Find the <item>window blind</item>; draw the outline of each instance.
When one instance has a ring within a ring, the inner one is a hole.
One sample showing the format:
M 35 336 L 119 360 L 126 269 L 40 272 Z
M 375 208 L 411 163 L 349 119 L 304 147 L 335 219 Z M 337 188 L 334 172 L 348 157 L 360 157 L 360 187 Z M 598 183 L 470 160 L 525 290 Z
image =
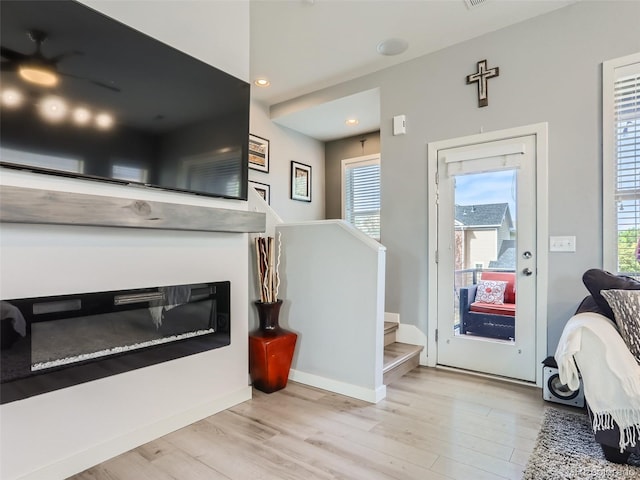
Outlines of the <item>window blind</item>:
M 344 210 L 344 218 L 364 233 L 376 239 L 380 240 L 380 166 L 379 161 L 374 163 L 368 162 L 357 162 L 345 164 L 344 169 L 344 197 L 345 201 Z
M 181 188 L 198 192 L 219 192 L 223 195 L 236 197 L 242 193 L 242 170 L 237 161 L 242 154 L 239 147 L 226 152 L 218 153 L 214 152 L 200 154 L 189 157 L 181 158 L 181 164 L 179 172 L 177 185 Z
M 617 247 L 618 272 L 630 275 L 640 276 L 640 62 L 617 69 L 614 84 L 614 115 L 616 168 L 615 179 L 615 206 L 617 210 Z
M 112 177 L 122 180 L 144 183 L 148 183 L 148 170 L 136 167 L 132 167 L 123 165 L 118 165 L 116 164 L 112 166 Z
M 214 191 L 222 192 L 226 195 L 231 196 L 237 196 L 241 191 L 240 185 L 241 179 L 241 174 L 236 160 L 232 158 L 224 158 L 220 159 L 214 159 L 209 162 L 192 163 L 189 167 L 188 188 L 192 190 L 205 192 L 212 191 L 212 186 L 215 185 Z

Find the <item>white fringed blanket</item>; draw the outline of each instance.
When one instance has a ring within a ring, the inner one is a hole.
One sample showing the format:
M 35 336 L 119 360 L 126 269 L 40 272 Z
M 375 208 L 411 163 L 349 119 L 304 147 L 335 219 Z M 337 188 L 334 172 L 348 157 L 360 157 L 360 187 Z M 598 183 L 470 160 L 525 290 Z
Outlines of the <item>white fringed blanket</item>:
M 613 428 L 615 422 L 621 431 L 619 444 L 621 451 L 628 446 L 634 447 L 640 440 L 640 366 L 630 352 L 613 324 L 604 316 L 589 312 L 575 315 L 566 324 L 555 354 L 558 365 L 560 380 L 574 391 L 579 388 L 579 373 L 582 375 L 585 397 L 594 415 L 593 427 L 595 431 Z

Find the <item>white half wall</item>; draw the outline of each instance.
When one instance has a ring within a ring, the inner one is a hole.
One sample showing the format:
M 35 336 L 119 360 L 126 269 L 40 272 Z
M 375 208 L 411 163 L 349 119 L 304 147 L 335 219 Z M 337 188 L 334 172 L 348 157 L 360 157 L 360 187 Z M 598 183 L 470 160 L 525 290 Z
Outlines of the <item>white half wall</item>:
M 284 301 L 281 311 L 281 326 L 298 333 L 298 340 L 292 364 L 293 378 L 298 381 L 368 401 L 378 401 L 384 397 L 383 374 L 384 295 L 385 247 L 340 219 L 325 221 L 278 225 L 275 230 L 282 233 L 281 285 L 279 297 Z

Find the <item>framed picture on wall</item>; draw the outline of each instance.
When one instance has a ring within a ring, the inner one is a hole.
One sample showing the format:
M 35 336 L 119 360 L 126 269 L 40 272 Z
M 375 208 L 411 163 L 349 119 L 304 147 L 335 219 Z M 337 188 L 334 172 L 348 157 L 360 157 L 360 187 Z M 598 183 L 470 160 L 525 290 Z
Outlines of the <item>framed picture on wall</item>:
M 261 183 L 249 180 L 249 185 L 253 187 L 257 192 L 267 203 L 268 204 L 270 204 L 270 185 Z
M 311 202 L 311 166 L 293 161 L 291 161 L 291 199 L 300 201 Z
M 249 155 L 249 168 L 268 173 L 269 171 L 269 140 L 260 137 L 252 134 L 249 134 L 249 147 L 248 151 Z

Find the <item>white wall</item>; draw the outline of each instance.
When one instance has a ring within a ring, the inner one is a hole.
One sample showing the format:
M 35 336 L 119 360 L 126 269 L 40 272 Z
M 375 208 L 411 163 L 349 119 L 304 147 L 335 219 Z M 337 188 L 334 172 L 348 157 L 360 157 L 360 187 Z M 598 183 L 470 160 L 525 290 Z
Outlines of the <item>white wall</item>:
M 488 267 L 490 260 L 497 260 L 497 242 L 497 230 L 466 230 L 466 238 L 468 241 L 468 248 L 467 252 L 469 261 L 469 268 L 474 268 L 477 263 L 481 263 L 484 268 Z
M 18 478 L 63 478 L 121 452 L 244 400 L 252 395 L 247 383 L 248 360 L 247 343 L 247 234 L 236 234 L 87 227 L 4 224 L 0 227 L 0 296 L 10 298 L 222 280 L 230 280 L 232 321 L 230 346 L 6 404 L 0 407 L 1 468 L 0 477 L 7 480 Z M 248 79 L 248 2 L 154 2 L 152 9 L 149 2 L 88 2 L 139 27 L 143 25 L 157 37 L 178 44 L 185 50 L 217 66 L 226 65 L 230 72 Z M 1 184 L 13 185 L 246 210 L 246 202 L 218 200 L 181 194 L 12 171 L 2 171 Z M 176 24 L 189 27 L 176 29 Z M 216 38 L 223 32 L 225 39 Z
M 416 206 L 412 216 L 426 219 L 426 142 L 542 122 L 549 123 L 549 235 L 577 235 L 578 251 L 572 254 L 549 253 L 549 264 L 538 266 L 548 271 L 548 352 L 553 353 L 564 325 L 587 292 L 580 278 L 587 268 L 600 266 L 602 261 L 601 224 L 601 61 L 640 50 L 639 20 L 640 2 L 582 2 L 450 48 L 382 74 L 382 119 L 388 119 L 400 113 L 406 114 L 412 130 L 404 137 L 392 137 L 388 124 L 383 122 L 382 158 L 395 158 L 400 168 L 383 169 L 382 196 L 385 201 L 382 213 L 382 239 L 389 251 L 387 285 L 392 285 L 387 294 L 388 309 L 400 312 L 403 319 L 414 318 L 421 329 L 425 327 L 427 301 L 417 293 L 427 290 L 425 236 L 435 220 L 416 225 L 409 216 L 400 214 L 408 202 Z M 490 80 L 489 107 L 477 108 L 477 89 L 464 83 L 464 77 L 475 69 L 476 62 L 486 58 L 491 66 L 500 66 L 500 77 Z M 407 293 L 406 283 L 415 285 L 414 293 Z
M 251 133 L 270 140 L 270 171 L 266 173 L 249 169 L 249 179 L 258 182 L 270 185 L 271 206 L 284 222 L 292 222 L 325 219 L 325 176 L 324 143 L 292 130 L 278 125 L 272 122 L 267 109 L 258 102 L 252 102 L 251 108 L 250 125 Z M 312 170 L 311 202 L 303 202 L 290 199 L 291 160 L 311 166 Z
M 298 333 L 298 340 L 292 364 L 291 379 L 325 389 L 375 403 L 385 397 L 386 390 L 383 384 L 383 343 L 385 247 L 340 219 L 327 221 L 277 225 L 276 231 L 282 233 L 283 252 L 280 266 L 282 307 L 280 319 L 281 326 Z
M 582 273 L 589 268 L 602 266 L 601 215 L 601 62 L 640 51 L 638 25 L 640 2 L 612 1 L 590 1 L 577 3 L 550 13 L 379 72 L 272 107 L 284 111 L 298 104 L 310 105 L 380 87 L 381 107 L 382 209 L 381 216 L 382 242 L 387 248 L 386 310 L 400 313 L 402 320 L 427 332 L 427 290 L 436 287 L 428 285 L 428 253 L 426 247 L 429 228 L 435 228 L 437 220 L 428 218 L 427 193 L 427 143 L 434 141 L 543 122 L 549 123 L 549 235 L 576 235 L 578 248 L 576 253 L 549 253 L 549 264 L 538 267 L 548 270 L 548 351 L 553 353 L 564 325 L 587 292 L 581 282 Z M 465 76 L 475 71 L 477 61 L 487 59 L 490 67 L 499 66 L 500 76 L 490 80 L 488 108 L 477 108 L 477 86 L 465 85 Z M 407 135 L 393 137 L 391 129 L 391 118 L 399 113 L 407 116 Z
M 274 228 L 279 223 L 325 219 L 325 176 L 324 143 L 272 122 L 269 116 L 268 109 L 258 102 L 251 102 L 250 133 L 270 140 L 270 165 L 268 173 L 249 169 L 249 180 L 270 185 L 270 205 L 266 205 L 257 195 L 249 194 L 249 208 L 253 211 L 266 212 L 267 229 L 266 235 L 274 236 Z M 291 159 L 312 166 L 312 202 L 295 201 L 290 198 L 290 171 Z M 254 302 L 259 299 L 255 269 L 253 267 L 255 260 L 255 253 L 253 249 L 253 239 L 256 235 L 251 235 L 249 241 L 249 305 L 248 318 L 250 331 L 258 327 L 259 322 Z

